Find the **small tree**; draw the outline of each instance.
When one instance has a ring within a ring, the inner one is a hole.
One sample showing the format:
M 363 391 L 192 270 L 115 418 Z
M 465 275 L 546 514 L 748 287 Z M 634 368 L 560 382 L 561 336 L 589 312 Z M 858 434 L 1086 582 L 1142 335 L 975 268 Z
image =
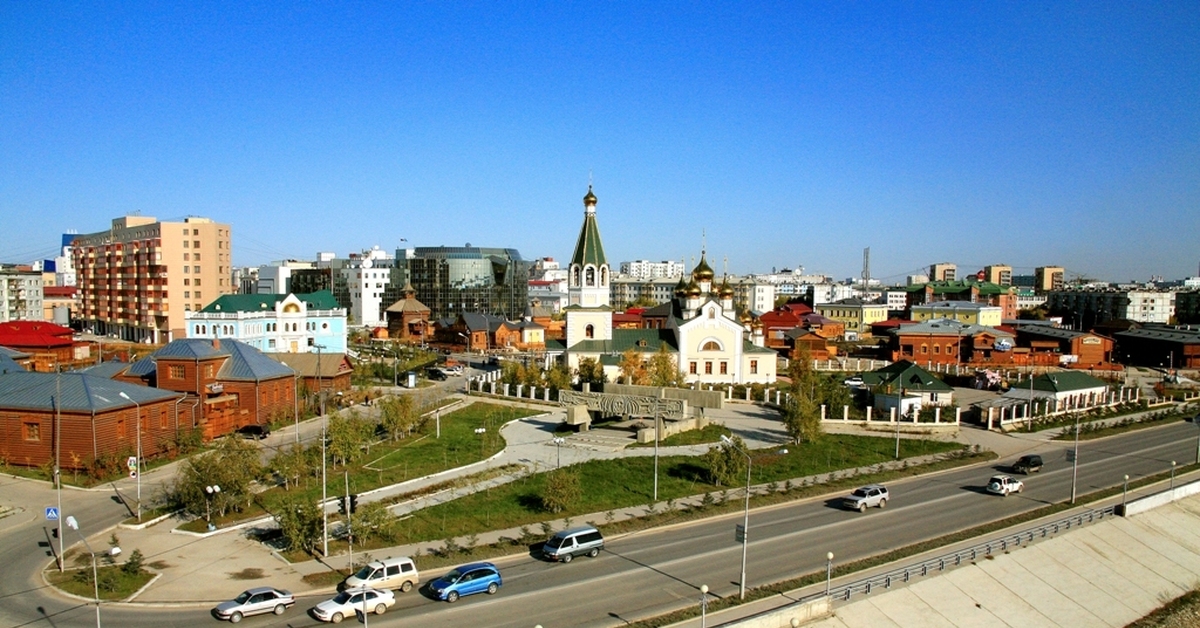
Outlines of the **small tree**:
M 569 468 L 561 468 L 547 473 L 541 497 L 541 501 L 544 509 L 552 513 L 558 513 L 567 510 L 582 497 L 582 488 L 579 474 Z
M 392 539 L 396 521 L 383 502 L 376 501 L 359 505 L 355 513 L 350 516 L 350 521 L 355 538 L 364 543 L 373 538 L 380 537 L 387 539 Z
M 702 461 L 708 473 L 708 478 L 711 483 L 717 486 L 731 486 L 736 485 L 746 470 L 746 459 L 742 451 L 746 451 L 744 441 L 738 436 L 733 436 L 730 442 L 725 442 L 711 447 L 702 457 Z
M 623 383 L 635 385 L 644 385 L 648 383 L 649 377 L 647 372 L 646 365 L 640 353 L 635 349 L 631 347 L 622 354 L 622 358 L 619 366 L 621 374 L 621 379 Z
M 141 572 L 144 560 L 144 556 L 138 549 L 134 549 L 131 553 L 126 561 L 121 567 L 122 572 L 128 575 L 136 575 Z
M 605 383 L 607 379 L 602 366 L 599 361 L 593 358 L 583 358 L 580 361 L 577 371 L 580 385 L 589 384 L 593 386 Z
M 279 510 L 274 516 L 278 524 L 282 535 L 289 548 L 305 551 L 310 553 L 315 551 L 317 541 L 321 536 L 321 529 L 322 519 L 321 512 L 317 505 L 308 499 L 300 496 L 293 497 L 289 496 L 283 500 Z
M 307 474 L 309 462 L 309 457 L 302 446 L 295 442 L 289 447 L 282 450 L 271 459 L 267 468 L 283 480 L 285 490 L 289 490 L 293 486 L 298 486 L 300 478 Z
M 657 352 L 650 358 L 647 369 L 649 380 L 649 385 L 663 387 L 682 387 L 685 381 L 684 375 L 679 369 L 674 356 L 668 350 L 666 344 L 661 344 Z

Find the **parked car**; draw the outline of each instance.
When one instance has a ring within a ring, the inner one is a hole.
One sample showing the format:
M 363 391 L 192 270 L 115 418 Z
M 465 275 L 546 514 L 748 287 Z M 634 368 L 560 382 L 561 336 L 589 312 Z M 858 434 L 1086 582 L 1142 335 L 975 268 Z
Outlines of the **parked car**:
M 439 381 L 443 381 L 447 380 L 447 376 L 445 372 L 438 368 L 430 368 L 426 370 L 426 375 L 428 379 L 433 380 Z
M 861 376 L 853 376 L 844 380 L 844 385 L 847 386 L 857 388 L 865 386 L 864 381 Z
M 385 559 L 373 561 L 362 567 L 359 571 L 347 578 L 345 585 L 346 589 L 365 587 L 377 589 L 398 589 L 403 592 L 409 592 L 419 581 L 419 575 L 413 560 L 408 557 L 390 557 Z
M 255 440 L 259 440 L 267 438 L 270 434 L 271 431 L 269 425 L 263 424 L 253 424 L 239 427 L 237 432 L 244 437 Z
M 502 579 L 499 571 L 492 563 L 484 562 L 463 565 L 456 568 L 444 576 L 436 579 L 430 583 L 429 590 L 437 598 L 452 603 L 458 600 L 462 596 L 484 592 L 494 595 L 502 584 Z
M 1024 455 L 1011 465 L 1011 470 L 1016 473 L 1026 474 L 1039 472 L 1043 465 L 1042 459 L 1040 455 Z
M 383 614 L 386 610 L 395 604 L 395 596 L 391 591 L 368 588 L 346 589 L 333 598 L 322 602 L 312 609 L 312 614 L 316 619 L 333 623 L 340 623 L 345 617 L 354 616 L 360 611 L 372 612 L 377 615 Z
M 874 484 L 861 487 L 852 492 L 851 495 L 844 498 L 842 503 L 845 508 L 856 510 L 860 512 L 865 512 L 867 508 L 874 507 L 885 508 L 890 495 L 888 489 L 881 485 Z
M 994 475 L 989 481 L 987 485 L 987 492 L 1006 496 L 1012 493 L 1020 493 L 1023 489 L 1023 484 L 1021 481 L 1006 475 Z
M 220 619 L 235 623 L 240 622 L 242 617 L 273 612 L 277 615 L 281 615 L 290 607 L 295 604 L 295 598 L 291 592 L 271 587 L 259 587 L 247 590 L 232 600 L 218 604 L 214 609 L 215 615 Z
M 602 535 L 596 528 L 589 526 L 583 526 L 558 532 L 544 543 L 542 553 L 547 559 L 566 563 L 570 562 L 576 556 L 585 555 L 595 558 L 604 547 L 604 541 Z

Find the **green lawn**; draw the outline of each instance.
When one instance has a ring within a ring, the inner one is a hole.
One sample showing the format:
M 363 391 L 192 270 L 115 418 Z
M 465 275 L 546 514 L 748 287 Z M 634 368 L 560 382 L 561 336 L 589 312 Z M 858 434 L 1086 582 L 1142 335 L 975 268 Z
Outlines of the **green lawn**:
M 141 569 L 137 574 L 130 574 L 123 571 L 120 565 L 102 566 L 98 570 L 99 583 L 99 593 L 102 600 L 119 600 L 124 599 L 136 592 L 153 578 L 153 574 Z M 83 598 L 94 599 L 96 589 L 91 580 L 92 571 L 90 565 L 61 572 L 54 569 L 46 571 L 46 576 L 50 584 L 66 592 Z
M 371 448 L 370 454 L 347 466 L 327 467 L 328 495 L 334 497 L 345 494 L 347 480 L 350 493 L 358 493 L 470 464 L 489 457 L 502 450 L 505 445 L 498 428 L 509 421 L 536 414 L 535 410 L 477 402 L 450 413 L 443 413 L 440 418 L 441 429 L 439 439 L 434 421 L 421 433 L 400 441 L 379 443 Z M 319 479 L 310 479 L 307 483 L 286 492 L 281 488 L 273 488 L 260 494 L 256 501 L 268 512 L 273 511 L 286 496 L 300 494 L 316 501 L 322 495 Z M 213 518 L 217 526 L 248 518 L 248 513 L 232 513 L 223 519 Z M 486 430 L 482 435 L 475 432 L 478 427 Z
M 476 493 L 422 510 L 401 521 L 392 544 L 403 544 L 476 534 L 484 531 L 531 525 L 553 518 L 571 517 L 649 503 L 653 492 L 653 456 L 587 462 L 571 467 L 580 473 L 584 499 L 568 512 L 551 514 L 542 509 L 540 500 L 545 474 L 533 475 L 482 493 Z M 787 447 L 786 455 L 778 448 L 753 451 L 752 482 L 756 484 L 778 482 L 841 469 L 878 464 L 893 459 L 895 439 L 849 435 L 824 435 L 819 442 Z M 659 459 L 659 499 L 663 501 L 740 487 L 718 487 L 706 483 L 700 459 L 688 456 L 664 456 Z M 962 444 L 923 440 L 904 440 L 901 451 L 904 457 L 962 449 Z
M 731 436 L 732 432 L 721 424 L 711 423 L 700 430 L 691 430 L 670 436 L 659 441 L 659 447 L 682 446 L 701 444 L 715 444 L 720 442 L 722 435 Z M 654 447 L 653 441 L 631 445 L 633 447 Z

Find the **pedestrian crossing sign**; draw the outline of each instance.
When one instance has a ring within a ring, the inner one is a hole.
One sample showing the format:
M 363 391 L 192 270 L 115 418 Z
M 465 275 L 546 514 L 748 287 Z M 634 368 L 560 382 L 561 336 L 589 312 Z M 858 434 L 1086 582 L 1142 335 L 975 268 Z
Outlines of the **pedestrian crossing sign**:
M 45 507 L 45 518 L 50 521 L 57 521 L 59 518 L 59 513 L 58 508 L 54 507 Z

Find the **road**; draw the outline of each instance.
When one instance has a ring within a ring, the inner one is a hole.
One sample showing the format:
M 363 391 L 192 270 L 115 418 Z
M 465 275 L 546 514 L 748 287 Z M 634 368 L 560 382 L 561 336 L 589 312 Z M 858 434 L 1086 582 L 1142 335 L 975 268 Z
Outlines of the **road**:
M 370 618 L 371 625 L 474 626 L 614 626 L 695 603 L 700 584 L 707 584 L 715 596 L 737 596 L 741 549 L 734 539 L 734 525 L 742 520 L 740 512 L 679 527 L 648 531 L 613 539 L 598 559 L 580 558 L 567 565 L 544 563 L 526 555 L 499 560 L 505 582 L 498 595 L 466 597 L 454 605 L 433 601 L 416 592 L 398 596 L 398 605 L 383 616 Z M 996 469 L 990 466 L 959 469 L 891 484 L 892 499 L 886 510 L 872 510 L 864 514 L 837 509 L 832 498 L 812 499 L 751 511 L 748 584 L 754 586 L 824 569 L 827 550 L 843 563 L 1064 500 L 1070 496 L 1071 468 L 1064 455 L 1072 444 L 1064 442 L 1059 450 L 1042 452 L 1047 464 L 1041 473 L 1028 477 L 1026 492 L 1005 498 L 984 493 L 981 486 Z M 0 560 L 4 561 L 4 595 L 0 597 L 0 624 L 15 626 L 89 626 L 95 624 L 93 608 L 68 602 L 44 589 L 34 573 L 49 559 L 38 543 L 47 541 L 38 512 L 32 520 L 8 526 L 0 540 Z M 1135 478 L 1168 469 L 1171 460 L 1193 462 L 1196 450 L 1196 427 L 1183 423 L 1080 444 L 1079 493 L 1120 484 L 1125 473 Z M 104 623 L 131 628 L 158 626 L 190 626 L 215 621 L 205 609 L 153 609 L 106 605 L 103 610 Z M 250 626 L 317 626 L 305 610 L 321 600 L 309 598 L 284 615 L 247 618 Z M 111 500 L 95 499 L 79 515 L 99 526 L 109 525 L 125 515 Z M 421 574 L 426 582 L 439 574 Z

